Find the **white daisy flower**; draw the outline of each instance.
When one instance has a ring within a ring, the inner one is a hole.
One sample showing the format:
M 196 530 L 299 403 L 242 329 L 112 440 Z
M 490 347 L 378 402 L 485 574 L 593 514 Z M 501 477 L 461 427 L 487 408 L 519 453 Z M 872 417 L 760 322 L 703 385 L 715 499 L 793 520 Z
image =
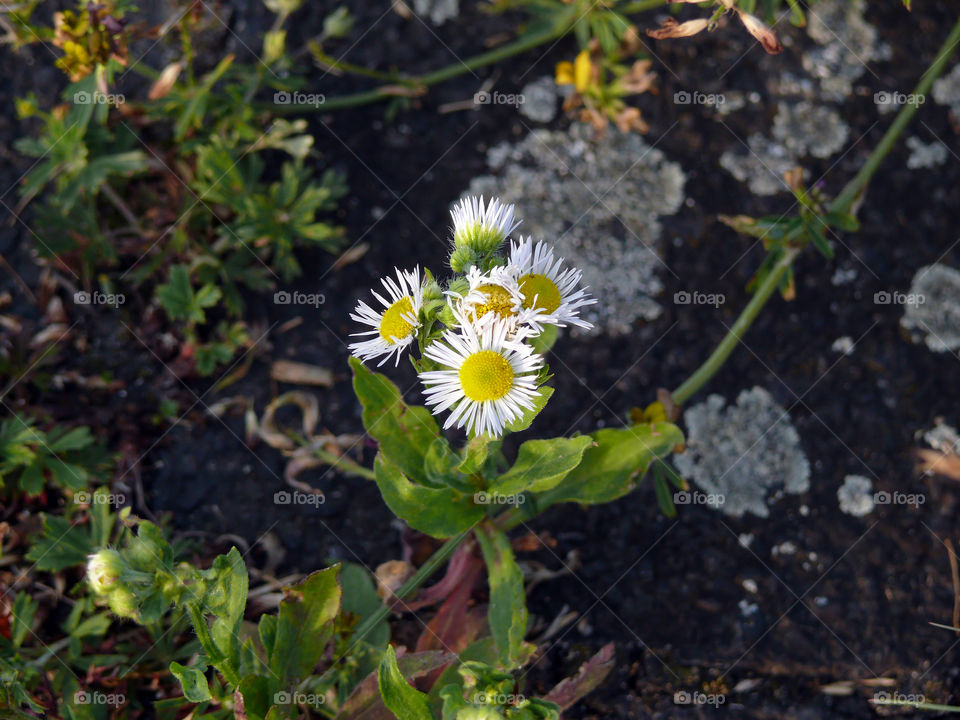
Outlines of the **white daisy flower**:
M 535 380 L 544 360 L 529 347 L 518 340 L 511 340 L 509 323 L 499 320 L 477 327 L 461 315 L 461 332 L 446 331 L 442 341 L 433 342 L 425 351 L 424 355 L 449 369 L 420 372 L 420 378 L 427 387 L 425 394 L 434 414 L 438 414 L 452 407 L 452 411 L 444 424 L 444 428 L 465 426 L 468 433 L 476 436 L 485 433 L 499 438 L 507 424 L 521 417 L 525 409 L 534 408 L 534 399 L 540 395 Z
M 511 241 L 509 266 L 514 274 L 522 299 L 521 305 L 524 309 L 536 311 L 538 322 L 562 326 L 570 324 L 589 329 L 593 324 L 579 318 L 579 312 L 582 307 L 597 303 L 596 299 L 588 295 L 585 288 L 578 288 L 582 278 L 581 272 L 574 268 L 563 268 L 563 258 L 555 259 L 553 249 L 541 240 L 534 244 L 530 238 L 522 238 L 518 244 Z
M 473 266 L 465 276 L 470 286 L 465 296 L 447 291 L 454 299 L 456 311 L 468 321 L 480 327 L 491 321 L 501 320 L 506 322 L 511 335 L 530 327 L 535 335 L 543 331 L 539 321 L 544 313 L 540 309 L 524 307 L 524 296 L 518 283 L 513 269 L 506 267 L 495 267 L 486 273 Z
M 451 211 L 454 226 L 453 231 L 454 242 L 458 247 L 465 246 L 485 252 L 494 252 L 500 245 L 521 222 L 514 217 L 515 206 L 511 204 L 502 204 L 499 199 L 492 198 L 485 204 L 482 196 L 463 198 Z
M 418 318 L 423 302 L 423 290 L 419 268 L 409 271 L 402 271 L 395 268 L 397 275 L 396 281 L 389 276 L 381 280 L 389 299 L 383 297 L 375 291 L 371 293 L 386 308 L 379 312 L 360 300 L 352 316 L 353 320 L 372 327 L 372 330 L 352 334 L 352 336 L 376 336 L 370 339 L 350 344 L 349 348 L 354 355 L 364 361 L 376 358 L 382 355 L 386 356 L 378 365 L 383 365 L 392 355 L 396 355 L 396 365 L 403 350 L 413 342 L 421 325 Z

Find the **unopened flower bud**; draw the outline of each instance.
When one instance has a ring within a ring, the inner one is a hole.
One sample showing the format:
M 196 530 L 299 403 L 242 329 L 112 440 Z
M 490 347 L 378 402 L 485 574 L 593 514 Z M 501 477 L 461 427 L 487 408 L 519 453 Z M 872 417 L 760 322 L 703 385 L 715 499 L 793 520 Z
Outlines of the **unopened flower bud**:
M 456 248 L 450 257 L 450 266 L 453 271 L 457 273 L 465 273 L 473 266 L 478 265 L 482 259 L 484 253 L 480 253 L 473 248 L 466 246 L 461 246 Z
M 456 249 L 468 248 L 481 257 L 495 252 L 520 222 L 514 220 L 514 205 L 504 204 L 497 199 L 492 199 L 487 203 L 480 197 L 468 197 L 460 201 L 451 212 L 454 224 L 453 235 Z M 458 272 L 464 271 L 453 268 Z
M 135 594 L 125 587 L 120 586 L 113 589 L 108 596 L 108 603 L 110 608 L 113 613 L 121 617 L 134 619 L 137 615 L 138 609 L 138 604 Z
M 95 593 L 102 594 L 110 592 L 116 585 L 124 570 L 124 561 L 117 551 L 110 549 L 103 549 L 94 554 L 88 556 L 87 571 L 87 579 Z

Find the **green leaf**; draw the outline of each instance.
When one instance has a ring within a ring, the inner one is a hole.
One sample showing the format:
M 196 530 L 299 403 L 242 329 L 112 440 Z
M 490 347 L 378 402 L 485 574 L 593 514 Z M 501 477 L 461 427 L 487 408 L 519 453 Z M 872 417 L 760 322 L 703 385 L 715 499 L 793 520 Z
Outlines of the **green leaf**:
M 673 501 L 671 492 L 664 477 L 659 472 L 655 472 L 654 479 L 655 492 L 658 505 L 661 511 L 666 517 L 674 518 L 678 515 Z
M 72 526 L 65 518 L 49 515 L 43 515 L 43 535 L 35 540 L 26 557 L 33 563 L 36 570 L 41 571 L 57 572 L 69 567 L 85 565 L 87 556 L 96 550 L 86 529 L 81 526 Z
M 506 424 L 505 428 L 507 432 L 520 432 L 528 429 L 538 414 L 546 405 L 554 391 L 552 387 L 542 386 L 538 389 L 539 395 L 533 399 L 534 407 L 523 411 L 521 418 Z
M 383 604 L 376 592 L 376 587 L 369 572 L 363 566 L 353 563 L 344 563 L 340 571 L 339 580 L 342 590 L 342 611 L 355 614 L 360 623 L 377 612 Z M 385 618 L 373 628 L 366 636 L 364 642 L 379 649 L 386 645 L 390 636 L 390 630 L 388 622 Z
M 237 689 L 243 699 L 243 705 L 244 713 L 249 720 L 263 720 L 273 704 L 275 693 L 269 678 L 262 675 L 251 674 L 242 678 Z M 236 717 L 242 717 L 238 711 Z
M 585 450 L 581 464 L 569 473 L 558 486 L 544 494 L 544 499 L 551 504 L 559 502 L 575 502 L 587 504 L 596 504 L 613 501 L 634 489 L 634 479 L 646 471 L 655 458 L 667 456 L 675 446 L 683 444 L 683 435 L 679 428 L 671 423 L 660 422 L 617 429 L 602 429 L 590 435 L 598 445 Z
M 184 696 L 189 701 L 195 703 L 207 701 L 212 699 L 206 677 L 203 672 L 207 668 L 194 666 L 186 667 L 176 662 L 171 662 L 170 671 L 180 681 Z
M 490 490 L 506 494 L 518 494 L 528 490 L 535 492 L 542 492 L 553 488 L 560 483 L 567 474 L 580 464 L 585 450 L 595 443 L 591 436 L 580 436 L 573 438 L 558 438 L 543 440 L 532 440 L 525 442 L 520 446 L 517 459 L 513 466 L 492 483 Z
M 221 654 L 229 660 L 236 657 L 239 651 L 239 632 L 246 604 L 249 580 L 245 564 L 237 548 L 233 547 L 226 555 L 221 555 L 215 558 L 211 568 L 202 573 L 207 580 L 207 591 L 203 598 L 202 609 L 204 613 L 214 614 L 215 619 L 210 629 L 212 639 Z
M 86 448 L 93 444 L 94 440 L 89 428 L 85 426 L 80 426 L 69 430 L 61 434 L 56 431 L 51 431 L 48 436 L 47 441 L 47 446 L 50 451 L 54 453 L 59 453 Z
M 518 666 L 522 653 L 523 640 L 527 629 L 528 612 L 526 607 L 523 575 L 516 562 L 506 533 L 485 522 L 477 528 L 476 533 L 487 567 L 490 590 L 490 604 L 488 618 L 498 649 L 501 663 L 509 668 Z
M 432 487 L 441 487 L 449 485 L 462 486 L 465 482 L 464 476 L 455 469 L 464 462 L 460 455 L 453 451 L 445 438 L 437 438 L 429 447 L 424 459 L 424 468 L 426 477 Z
M 205 285 L 195 292 L 191 283 L 188 270 L 184 264 L 171 267 L 170 272 L 169 282 L 158 286 L 156 292 L 157 299 L 165 309 L 172 320 L 182 320 L 192 323 L 203 323 L 205 319 L 204 309 L 215 305 L 221 296 L 221 291 L 210 283 Z
M 495 442 L 488 435 L 473 436 L 468 442 L 464 450 L 464 458 L 457 468 L 460 473 L 470 475 L 481 472 L 488 457 L 491 443 Z
M 357 396 L 363 406 L 363 423 L 370 436 L 378 441 L 382 453 L 407 477 L 419 484 L 427 484 L 424 462 L 426 451 L 436 439 L 441 437 L 439 428 L 432 414 L 426 408 L 406 406 L 398 388 L 382 374 L 370 372 L 357 358 L 350 358 L 350 364 L 354 374 L 353 386 Z
M 822 255 L 828 259 L 833 259 L 835 252 L 824 235 L 818 228 L 814 226 L 814 223 L 822 223 L 818 217 L 811 220 L 804 219 L 804 227 L 813 245 Z
M 411 527 L 437 538 L 448 538 L 470 528 L 484 516 L 485 512 L 481 506 L 473 504 L 471 497 L 464 496 L 451 488 L 430 488 L 410 482 L 398 468 L 389 462 L 381 451 L 376 458 L 374 467 L 377 483 L 385 502 L 394 514 L 401 518 Z
M 823 220 L 830 226 L 845 232 L 858 232 L 860 229 L 860 224 L 856 217 L 851 214 L 832 211 L 827 213 L 823 216 Z
M 35 614 L 40 602 L 32 597 L 26 592 L 18 593 L 14 602 L 10 619 L 11 623 L 11 637 L 14 647 L 19 648 L 25 640 L 32 627 Z
M 378 674 L 378 680 L 381 697 L 386 706 L 398 720 L 434 720 L 427 695 L 413 688 L 406 680 L 399 670 L 393 645 L 388 647 L 381 661 Z
M 268 649 L 270 670 L 283 680 L 283 684 L 308 676 L 322 656 L 333 633 L 333 622 L 339 612 L 341 600 L 341 591 L 337 579 L 339 565 L 313 573 L 300 583 L 285 590 L 285 598 L 280 605 L 271 645 Z

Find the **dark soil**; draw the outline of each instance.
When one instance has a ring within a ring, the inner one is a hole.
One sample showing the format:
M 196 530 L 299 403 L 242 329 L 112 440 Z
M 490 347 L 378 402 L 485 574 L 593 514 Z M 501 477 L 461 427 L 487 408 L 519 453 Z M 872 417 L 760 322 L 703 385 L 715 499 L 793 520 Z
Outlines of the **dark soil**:
M 899 327 L 901 308 L 873 304 L 875 291 L 907 288 L 917 267 L 937 261 L 960 267 L 960 165 L 953 158 L 937 171 L 908 171 L 903 148 L 890 155 L 862 205 L 862 232 L 845 236 L 834 261 L 809 253 L 798 263 L 796 300 L 774 299 L 709 389 L 732 400 L 740 390 L 761 384 L 789 411 L 813 468 L 810 493 L 775 502 L 769 518 L 731 519 L 707 509 L 688 506 L 674 521 L 659 513 L 650 485 L 607 507 L 553 509 L 530 526 L 557 539 L 554 548 L 523 557 L 558 570 L 576 558 L 571 574 L 536 586 L 528 603 L 541 629 L 569 609 L 583 618 L 542 644 L 546 653 L 528 674 L 528 693 L 545 691 L 607 642 L 616 641 L 618 664 L 607 683 L 565 716 L 571 718 L 700 717 L 715 708 L 674 705 L 675 690 L 726 693 L 725 711 L 752 718 L 874 717 L 879 712 L 866 702 L 876 689 L 925 695 L 930 702 L 957 702 L 960 692 L 953 635 L 927 623 L 949 623 L 954 601 L 946 550 L 940 539 L 956 533 L 957 487 L 939 479 L 917 479 L 911 455 L 917 429 L 928 429 L 937 415 L 958 422 L 957 358 L 908 343 Z M 210 393 L 211 382 L 179 381 L 119 321 L 137 323 L 143 298 L 113 316 L 81 312 L 69 318 L 88 339 L 88 352 L 58 361 L 87 375 L 108 374 L 124 382 L 122 391 L 49 390 L 43 408 L 62 421 L 85 421 L 136 460 L 151 511 L 170 511 L 177 528 L 240 536 L 251 544 L 271 532 L 287 552 L 282 569 L 306 572 L 338 558 L 374 566 L 401 554 L 400 533 L 373 484 L 318 470 L 303 476 L 329 499 L 319 510 L 275 505 L 272 494 L 284 488 L 282 456 L 264 445 L 247 446 L 239 414 L 213 420 L 203 407 L 233 394 L 254 397 L 258 411 L 281 391 L 267 376 L 271 361 L 283 357 L 330 367 L 338 376 L 334 388 L 318 391 L 323 425 L 338 434 L 362 430 L 346 367 L 349 311 L 373 283 L 395 265 L 440 267 L 447 243 L 448 208 L 473 177 L 485 171 L 485 151 L 500 140 L 523 137 L 529 124 L 508 106 L 439 114 L 441 104 L 470 98 L 491 75 L 502 92 L 513 92 L 575 51 L 567 39 L 543 55 L 539 50 L 440 86 L 414 108 L 389 121 L 377 105 L 309 118 L 325 163 L 346 171 L 351 191 L 341 215 L 350 238 L 372 245 L 361 261 L 333 272 L 331 255 L 306 252 L 298 290 L 324 293 L 327 302 L 316 312 L 273 304 L 269 296 L 250 299 L 249 321 L 269 334 L 245 378 L 220 393 Z M 702 39 L 658 43 L 660 93 L 639 100 L 658 147 L 684 167 L 691 204 L 666 223 L 667 297 L 694 286 L 727 295 L 720 311 L 664 303 L 665 315 L 624 338 L 560 341 L 551 360 L 558 392 L 532 431 L 542 437 L 620 424 L 628 408 L 653 401 L 657 387 L 675 387 L 705 358 L 748 299 L 744 286 L 763 253 L 714 220 L 716 213 L 756 215 L 788 211 L 789 197 L 756 198 L 717 165 L 720 154 L 753 131 L 768 132 L 775 106 L 765 87 L 781 65 L 799 68 L 799 53 L 810 42 L 801 31 L 782 28 L 794 41 L 784 54 L 769 58 L 733 25 Z M 807 169 L 834 194 L 854 174 L 893 117 L 876 115 L 872 92 L 893 88 L 907 92 L 932 59 L 956 12 L 954 2 L 919 2 L 910 16 L 895 2 L 873 2 L 868 17 L 894 49 L 892 61 L 873 65 L 842 112 L 858 142 L 838 164 L 822 160 Z M 346 57 L 353 62 L 422 72 L 483 50 L 483 40 L 511 24 L 468 8 L 459 20 L 434 29 L 363 2 L 354 8 L 358 32 L 376 26 Z M 15 57 L 3 52 L 2 180 L 6 188 L 29 166 L 9 146 L 26 129 L 13 119 L 10 99 L 54 78 L 46 50 L 36 46 Z M 874 478 L 875 489 L 925 493 L 921 507 L 885 506 L 861 520 L 840 513 L 835 488 L 851 472 Z M 758 90 L 769 104 L 733 114 L 725 127 L 704 111 L 675 106 L 669 99 L 683 88 Z M 3 228 L 2 253 L 32 285 L 38 273 L 28 258 L 33 240 L 22 224 Z M 929 143 L 935 134 L 957 152 L 959 143 L 946 109 L 928 102 L 910 130 Z M 256 3 L 237 3 L 224 17 L 250 48 L 269 19 Z M 303 38 L 315 31 L 329 7 L 302 10 L 293 27 Z M 156 419 L 164 397 L 177 399 L 187 415 L 172 428 Z M 332 96 L 364 86 L 318 73 L 316 91 Z M 829 346 L 844 334 L 858 341 L 852 357 L 840 357 Z M 855 281 L 836 287 L 829 281 L 836 268 L 857 269 Z M 224 30 L 222 45 L 244 57 L 242 43 Z M 850 680 L 850 695 L 828 694 L 823 686 Z M 402 389 L 414 386 L 409 368 L 392 375 Z M 305 322 L 281 335 L 275 329 L 299 313 Z M 34 391 L 24 388 L 11 398 L 29 404 Z M 796 553 L 773 553 L 773 548 L 790 541 Z M 747 616 L 738 605 L 743 599 L 757 607 Z M 755 538 L 747 549 L 737 539 L 746 532 Z M 741 585 L 748 578 L 758 586 L 754 595 Z

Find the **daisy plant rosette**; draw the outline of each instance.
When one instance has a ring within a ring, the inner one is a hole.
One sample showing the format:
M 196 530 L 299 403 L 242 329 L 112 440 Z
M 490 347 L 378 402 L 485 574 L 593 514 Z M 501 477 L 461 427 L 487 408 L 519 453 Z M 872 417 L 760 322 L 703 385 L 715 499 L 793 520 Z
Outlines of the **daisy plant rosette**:
M 377 446 L 373 475 L 390 510 L 415 529 L 441 539 L 472 532 L 491 573 L 491 604 L 510 606 L 490 624 L 502 664 L 510 665 L 523 655 L 526 617 L 522 604 L 523 581 L 503 529 L 558 502 L 606 502 L 629 492 L 637 475 L 683 440 L 678 429 L 668 422 L 647 423 L 574 436 L 528 440 L 506 453 L 503 438 L 528 429 L 553 395 L 547 358 L 564 327 L 591 328 L 581 312 L 595 302 L 578 268 L 570 266 L 547 240 L 512 235 L 520 224 L 515 207 L 499 200 L 467 197 L 452 207 L 451 249 L 443 275 L 425 269 L 395 269 L 367 296 L 359 298 L 351 317 L 361 326 L 350 346 L 355 391 L 361 404 L 364 427 Z M 405 355 L 413 368 L 407 391 L 367 366 L 398 365 Z M 423 404 L 407 403 L 416 394 Z

